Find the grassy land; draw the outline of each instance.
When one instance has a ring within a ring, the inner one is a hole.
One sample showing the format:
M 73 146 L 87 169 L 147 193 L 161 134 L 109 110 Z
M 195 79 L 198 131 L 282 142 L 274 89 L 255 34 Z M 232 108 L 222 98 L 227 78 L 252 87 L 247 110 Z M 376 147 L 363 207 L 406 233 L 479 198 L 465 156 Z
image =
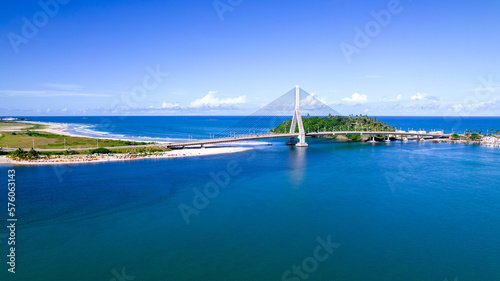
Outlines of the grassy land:
M 65 148 L 64 141 L 66 138 L 66 148 L 92 148 L 97 146 L 97 139 L 80 137 L 71 137 L 45 132 L 39 132 L 25 130 L 17 132 L 2 132 L 0 139 L 0 147 L 19 148 L 31 148 L 33 145 L 33 138 L 35 143 L 35 148 L 58 149 Z M 113 140 L 109 140 L 99 139 L 99 146 L 104 147 L 109 147 L 133 145 L 137 145 L 150 144 L 143 142 L 137 142 Z
M 36 124 L 28 123 L 24 123 L 10 122 L 0 121 L 0 131 L 3 127 L 3 129 L 8 129 L 11 127 L 26 127 L 22 129 L 24 130 L 28 129 L 31 130 L 35 130 L 44 129 L 48 127 L 47 125 Z
M 24 125 L 22 124 L 17 123 L 9 122 L 0 121 L 0 127 L 10 127 Z

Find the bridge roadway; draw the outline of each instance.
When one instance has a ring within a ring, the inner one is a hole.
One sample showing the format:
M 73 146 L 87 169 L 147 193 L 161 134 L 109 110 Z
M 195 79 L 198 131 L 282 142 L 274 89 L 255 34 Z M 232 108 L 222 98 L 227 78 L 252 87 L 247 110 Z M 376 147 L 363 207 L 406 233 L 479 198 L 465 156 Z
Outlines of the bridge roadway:
M 203 146 L 209 144 L 226 143 L 233 142 L 264 139 L 277 138 L 283 138 L 298 137 L 298 133 L 293 134 L 268 134 L 256 135 L 242 136 L 222 138 L 207 139 L 195 140 L 179 142 L 174 142 L 165 144 L 164 146 L 170 148 L 192 146 L 200 145 Z
M 407 132 L 399 132 L 379 131 L 331 131 L 327 132 L 318 132 L 306 133 L 306 136 L 310 136 L 333 135 L 359 135 L 359 134 L 372 136 L 371 135 L 381 135 L 388 136 L 386 135 L 399 136 L 412 136 L 425 137 L 442 138 L 446 138 L 450 136 L 450 134 L 429 133 Z
M 170 148 L 181 148 L 189 146 L 195 146 L 199 145 L 203 146 L 208 144 L 212 144 L 233 142 L 253 140 L 276 138 L 285 138 L 298 137 L 298 133 L 288 134 L 290 133 L 276 134 L 269 133 L 271 134 L 252 135 L 222 138 L 208 139 L 194 140 L 168 143 L 163 146 Z M 414 136 L 420 138 L 448 138 L 450 134 L 425 133 L 411 132 L 398 132 L 376 131 L 369 132 L 367 131 L 329 131 L 325 132 L 318 132 L 306 133 L 306 137 L 317 137 L 329 135 L 364 135 L 373 136 L 377 135 L 392 136 Z

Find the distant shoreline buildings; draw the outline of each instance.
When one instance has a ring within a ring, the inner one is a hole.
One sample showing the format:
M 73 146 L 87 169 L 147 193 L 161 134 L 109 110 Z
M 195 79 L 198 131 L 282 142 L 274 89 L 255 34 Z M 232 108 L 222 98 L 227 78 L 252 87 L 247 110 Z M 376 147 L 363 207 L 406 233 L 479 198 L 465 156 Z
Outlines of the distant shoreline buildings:
M 481 138 L 481 145 L 493 147 L 500 147 L 500 138 L 498 138 L 494 136 L 486 136 Z
M 0 121 L 29 121 L 29 119 L 25 118 L 8 117 L 0 117 Z

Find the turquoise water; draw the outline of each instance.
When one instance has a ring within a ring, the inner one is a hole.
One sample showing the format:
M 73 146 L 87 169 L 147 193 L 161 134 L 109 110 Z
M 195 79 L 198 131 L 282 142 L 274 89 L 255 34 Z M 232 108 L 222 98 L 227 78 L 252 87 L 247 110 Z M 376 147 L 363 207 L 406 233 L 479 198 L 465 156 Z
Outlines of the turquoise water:
M 376 280 L 500 280 L 500 149 L 469 145 L 420 143 L 415 142 L 386 144 L 344 143 L 318 139 L 308 139 L 309 147 L 302 150 L 284 145 L 285 140 L 273 140 L 273 146 L 264 146 L 241 153 L 190 158 L 63 166 L 16 167 L 17 193 L 17 274 L 7 274 L 5 230 L 0 231 L 0 261 L 5 267 L 0 273 L 0 280 Z M 1 180 L 6 186 L 8 166 L 0 166 Z M 190 209 L 194 214 L 183 216 L 178 206 Z M 7 205 L 5 188 L 0 204 Z M 325 248 L 317 241 L 329 242 L 330 246 Z M 5 209 L 0 216 L 5 224 L 6 214 Z M 213 188 L 220 183 L 218 192 Z M 194 194 L 205 193 L 208 197 Z

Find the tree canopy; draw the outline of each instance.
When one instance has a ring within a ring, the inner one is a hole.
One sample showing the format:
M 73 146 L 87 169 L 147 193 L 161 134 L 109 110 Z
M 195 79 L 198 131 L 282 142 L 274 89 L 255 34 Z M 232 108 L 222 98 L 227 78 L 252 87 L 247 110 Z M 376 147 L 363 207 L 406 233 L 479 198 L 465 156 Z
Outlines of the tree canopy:
M 330 115 L 325 117 L 302 117 L 305 132 L 328 131 L 395 131 L 395 127 L 384 122 L 378 121 L 375 117 L 361 116 L 334 116 Z M 292 120 L 291 119 L 282 123 L 270 131 L 274 133 L 282 133 L 289 132 Z M 296 127 L 294 132 L 298 132 L 298 127 Z

